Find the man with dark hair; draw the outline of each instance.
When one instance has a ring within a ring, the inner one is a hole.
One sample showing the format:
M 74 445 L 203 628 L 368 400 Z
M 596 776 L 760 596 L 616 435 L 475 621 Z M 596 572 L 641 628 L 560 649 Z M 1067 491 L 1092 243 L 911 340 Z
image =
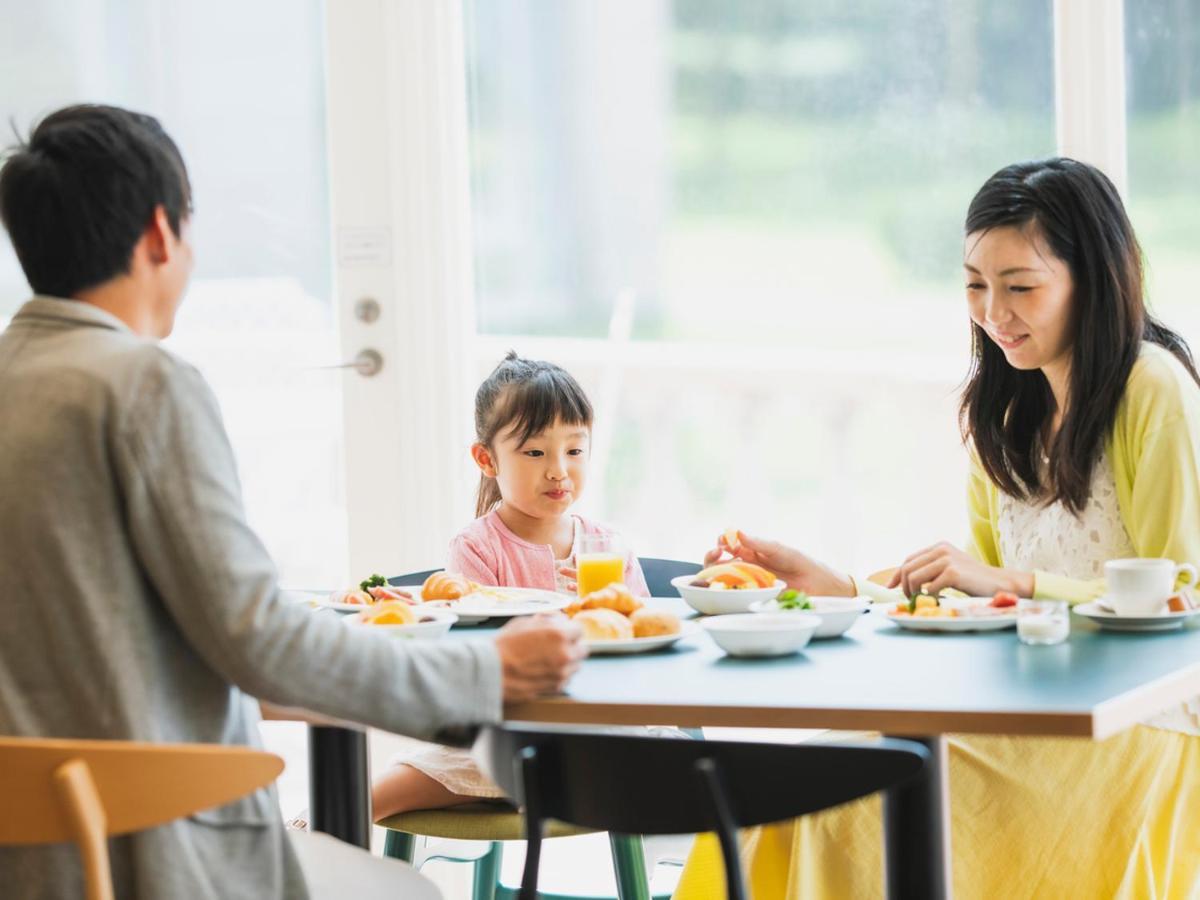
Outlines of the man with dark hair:
M 245 521 L 234 462 L 214 397 L 199 374 L 156 343 L 170 332 L 193 265 L 189 240 L 190 188 L 181 154 L 155 119 L 126 110 L 91 105 L 66 108 L 42 120 L 26 143 L 10 150 L 0 171 L 0 215 L 34 293 L 0 336 L 0 585 L 9 599 L 0 633 L 0 734 L 256 745 L 259 713 L 255 699 L 425 738 L 499 719 L 502 703 L 561 689 L 583 654 L 577 628 L 552 620 L 523 620 L 501 631 L 494 642 L 399 642 L 326 619 L 281 598 L 271 560 Z M 308 893 L 272 790 L 110 843 L 116 895 L 125 898 L 303 898 Z M 74 847 L 0 848 L 0 883 L 5 897 L 82 896 L 81 867 Z M 428 896 L 433 886 L 402 869 L 397 896 Z

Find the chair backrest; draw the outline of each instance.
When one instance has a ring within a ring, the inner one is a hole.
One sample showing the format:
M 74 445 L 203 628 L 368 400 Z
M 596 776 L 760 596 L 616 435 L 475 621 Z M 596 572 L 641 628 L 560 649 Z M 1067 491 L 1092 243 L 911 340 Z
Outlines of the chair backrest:
M 681 575 L 693 575 L 700 571 L 702 566 L 694 562 L 646 557 L 638 557 L 649 589 L 650 597 L 678 597 L 678 592 L 671 584 L 671 580 Z
M 810 814 L 901 783 L 918 774 L 928 758 L 928 750 L 917 743 L 888 739 L 859 744 L 808 744 L 790 745 L 652 738 L 509 725 L 483 729 L 477 747 L 490 777 L 526 807 L 528 840 L 538 841 L 542 821 L 551 818 L 591 828 L 622 833 L 659 834 L 716 831 L 722 840 L 730 897 L 744 897 L 737 860 L 735 829 Z M 536 883 L 536 850 L 534 859 L 531 885 Z
M 640 557 L 639 561 L 651 595 L 655 597 L 675 597 L 677 593 L 670 583 L 673 578 L 685 574 L 689 575 L 694 574 L 702 568 L 699 564 L 685 561 L 644 557 Z M 404 574 L 388 578 L 389 583 L 395 586 L 417 586 L 423 584 L 428 577 L 442 569 L 424 571 Z
M 423 585 L 429 576 L 444 570 L 440 568 L 436 569 L 428 570 L 418 572 L 408 573 L 388 578 L 388 582 L 392 585 L 397 587 L 418 586 Z
M 283 769 L 283 760 L 276 755 L 248 748 L 212 745 L 154 745 L 140 742 L 0 737 L 0 792 L 6 814 L 0 818 L 0 845 L 26 845 L 74 841 L 83 855 L 89 900 L 112 897 L 106 837 L 145 829 L 208 808 L 222 805 L 273 782 Z

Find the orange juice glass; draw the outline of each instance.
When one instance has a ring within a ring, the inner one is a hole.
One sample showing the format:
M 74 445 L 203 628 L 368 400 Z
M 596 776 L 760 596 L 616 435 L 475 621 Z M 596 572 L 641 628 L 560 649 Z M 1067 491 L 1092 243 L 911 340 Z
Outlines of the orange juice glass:
M 589 535 L 580 539 L 576 560 L 578 593 L 581 597 L 603 588 L 615 582 L 624 582 L 624 558 L 612 537 L 604 535 Z

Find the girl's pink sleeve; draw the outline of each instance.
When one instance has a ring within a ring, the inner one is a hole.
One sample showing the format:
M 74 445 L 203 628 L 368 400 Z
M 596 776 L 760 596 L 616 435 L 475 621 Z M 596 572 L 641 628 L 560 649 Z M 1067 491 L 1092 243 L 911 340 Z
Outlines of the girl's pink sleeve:
M 446 567 L 448 572 L 461 574 L 472 581 L 485 585 L 496 586 L 500 583 L 494 566 L 490 564 L 483 549 L 463 535 L 458 535 L 451 542 Z
M 635 596 L 647 597 L 650 593 L 643 572 L 637 557 L 630 553 L 626 556 L 625 569 L 625 582 L 631 593 Z

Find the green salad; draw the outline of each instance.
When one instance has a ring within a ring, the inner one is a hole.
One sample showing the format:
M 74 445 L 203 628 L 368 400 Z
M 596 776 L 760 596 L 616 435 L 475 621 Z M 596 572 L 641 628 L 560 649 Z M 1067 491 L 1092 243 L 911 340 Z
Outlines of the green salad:
M 779 594 L 775 602 L 780 610 L 806 610 L 813 609 L 813 605 L 806 593 L 792 589 L 787 589 Z
M 360 588 L 364 591 L 368 591 L 370 587 L 385 587 L 389 586 L 385 577 L 380 574 L 375 573 L 368 578 L 360 582 Z

